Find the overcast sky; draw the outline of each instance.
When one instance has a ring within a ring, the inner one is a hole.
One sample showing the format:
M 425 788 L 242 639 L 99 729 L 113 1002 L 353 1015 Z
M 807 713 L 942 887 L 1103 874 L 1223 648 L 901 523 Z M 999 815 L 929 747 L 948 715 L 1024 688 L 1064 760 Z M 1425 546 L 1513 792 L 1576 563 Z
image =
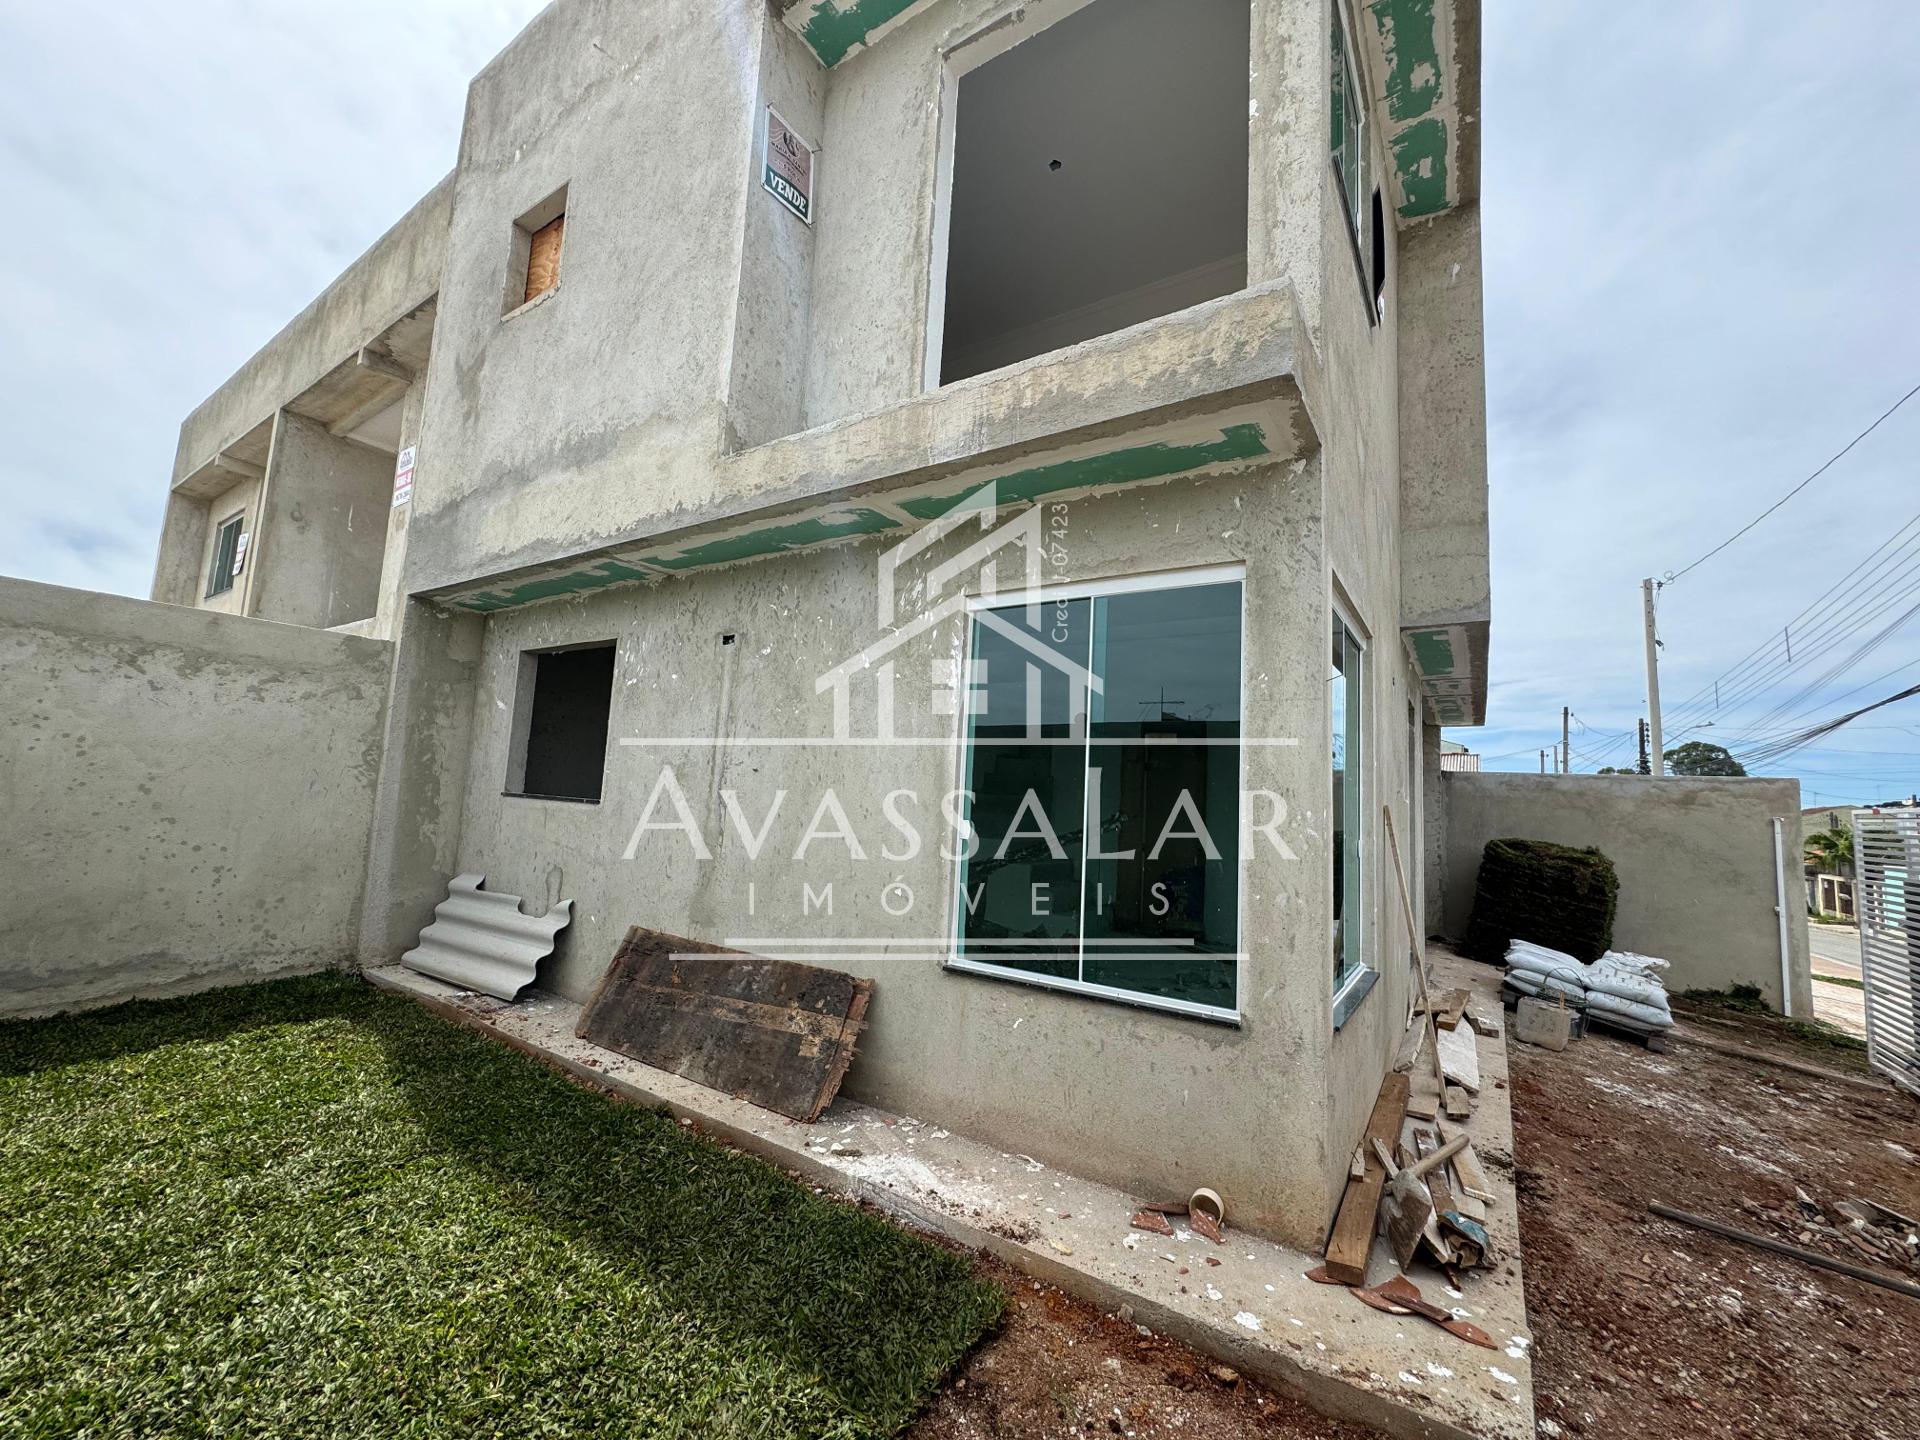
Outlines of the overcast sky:
M 1573 706 L 1576 768 L 1631 761 L 1630 733 L 1644 703 L 1638 581 L 1682 569 L 1775 501 L 1920 380 L 1920 146 L 1920 28 L 1905 0 L 1818 7 L 1781 0 L 1628 3 L 1488 4 L 1484 85 L 1484 210 L 1495 609 L 1489 727 L 1455 733 L 1499 768 L 1532 769 Z M 0 245 L 9 301 L 0 312 L 0 372 L 12 441 L 0 458 L 0 573 L 144 596 L 180 420 L 453 166 L 467 81 L 540 7 L 536 0 L 183 0 L 169 7 L 69 0 L 0 11 L 0 177 L 12 202 Z M 1764 644 L 1751 695 L 1684 737 L 1747 744 L 1756 725 L 1791 730 L 1920 681 L 1920 615 L 1772 719 L 1766 716 L 1920 600 L 1920 578 L 1841 594 L 1785 667 L 1781 628 L 1920 512 L 1920 397 L 1777 514 L 1663 592 L 1664 686 L 1672 710 Z M 1801 776 L 1810 803 L 1870 800 L 1920 790 L 1920 699 L 1878 713 L 1774 769 Z M 1905 590 L 1906 599 L 1851 630 L 1862 611 Z

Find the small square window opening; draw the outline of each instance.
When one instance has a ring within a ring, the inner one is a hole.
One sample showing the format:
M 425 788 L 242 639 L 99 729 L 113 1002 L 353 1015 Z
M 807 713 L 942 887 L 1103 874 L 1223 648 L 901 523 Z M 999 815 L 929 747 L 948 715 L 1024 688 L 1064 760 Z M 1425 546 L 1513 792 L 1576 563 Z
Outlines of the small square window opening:
M 525 214 L 514 223 L 503 310 L 508 315 L 559 288 L 567 209 L 567 190 L 564 186 Z

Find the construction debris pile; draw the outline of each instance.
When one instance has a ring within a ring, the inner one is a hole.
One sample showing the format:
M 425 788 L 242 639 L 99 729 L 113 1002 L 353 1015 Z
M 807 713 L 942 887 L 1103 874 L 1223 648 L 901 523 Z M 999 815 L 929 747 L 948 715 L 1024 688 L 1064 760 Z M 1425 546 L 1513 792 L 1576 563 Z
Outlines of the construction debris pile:
M 1437 1267 L 1455 1292 L 1467 1274 L 1496 1261 L 1484 1221 L 1496 1195 L 1460 1122 L 1469 1118 L 1481 1084 L 1476 1034 L 1501 1035 L 1499 1013 L 1483 1013 L 1464 988 L 1424 1000 L 1404 1054 L 1383 1082 L 1362 1143 L 1352 1159 L 1347 1187 L 1322 1264 L 1309 1278 L 1353 1288 L 1358 1299 L 1376 1309 L 1421 1317 L 1471 1344 L 1493 1346 L 1485 1333 L 1453 1312 L 1427 1302 L 1406 1272 L 1422 1259 Z M 1370 1287 L 1367 1282 L 1376 1231 L 1384 1235 L 1400 1273 Z
M 1516 1000 L 1524 997 L 1561 1002 L 1585 1018 L 1645 1038 L 1665 1035 L 1674 1025 L 1662 972 L 1668 968 L 1669 961 L 1610 949 L 1588 965 L 1568 954 L 1527 941 L 1513 940 L 1507 950 L 1503 995 Z

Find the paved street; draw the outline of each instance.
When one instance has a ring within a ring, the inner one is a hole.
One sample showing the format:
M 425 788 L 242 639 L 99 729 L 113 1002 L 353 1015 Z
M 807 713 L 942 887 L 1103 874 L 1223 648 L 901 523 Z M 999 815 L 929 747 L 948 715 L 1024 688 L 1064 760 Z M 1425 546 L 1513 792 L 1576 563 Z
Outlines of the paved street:
M 1865 1035 L 1865 1011 L 1863 994 L 1859 989 L 1825 982 L 1817 977 L 1828 975 L 1859 981 L 1861 974 L 1859 934 L 1855 928 L 1809 924 L 1815 1017 L 1857 1035 Z

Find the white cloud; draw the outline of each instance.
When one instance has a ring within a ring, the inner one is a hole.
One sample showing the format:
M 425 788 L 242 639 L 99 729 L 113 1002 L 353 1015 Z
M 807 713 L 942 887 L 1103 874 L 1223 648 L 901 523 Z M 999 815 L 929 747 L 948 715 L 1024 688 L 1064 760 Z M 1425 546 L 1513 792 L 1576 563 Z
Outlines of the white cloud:
M 1489 728 L 1457 735 L 1506 768 L 1530 769 L 1558 735 L 1561 705 L 1569 704 L 1597 731 L 1627 733 L 1644 710 L 1639 579 L 1684 567 L 1774 501 L 1920 379 L 1920 294 L 1911 281 L 1912 237 L 1920 220 L 1920 170 L 1911 138 L 1920 110 L 1909 79 L 1920 65 L 1920 37 L 1903 5 L 1883 1 L 1847 12 L 1737 4 L 1487 7 L 1484 204 L 1495 601 Z M 1912 456 L 1920 441 L 1920 399 L 1740 544 L 1663 593 L 1664 693 L 1671 705 L 1697 691 L 1767 637 L 1920 508 Z M 1920 787 L 1920 736 L 1893 731 L 1888 754 L 1850 761 L 1804 756 L 1807 790 L 1865 796 Z M 1848 677 L 1809 699 L 1809 719 L 1825 717 L 1822 701 L 1920 652 L 1920 621 Z M 1762 705 L 1720 717 L 1723 735 L 1757 719 Z M 1576 764 L 1599 745 L 1576 735 Z M 1920 726 L 1920 706 L 1887 714 Z
M 541 8 L 537 0 L 279 0 L 268 6 L 225 0 L 133 7 L 116 0 L 69 0 L 0 11 L 0 162 L 11 218 L 0 230 L 0 270 L 9 281 L 0 319 L 0 385 L 12 423 L 0 470 L 0 497 L 10 521 L 0 528 L 0 571 L 73 586 L 144 595 L 149 582 L 180 420 L 454 166 L 468 80 Z

